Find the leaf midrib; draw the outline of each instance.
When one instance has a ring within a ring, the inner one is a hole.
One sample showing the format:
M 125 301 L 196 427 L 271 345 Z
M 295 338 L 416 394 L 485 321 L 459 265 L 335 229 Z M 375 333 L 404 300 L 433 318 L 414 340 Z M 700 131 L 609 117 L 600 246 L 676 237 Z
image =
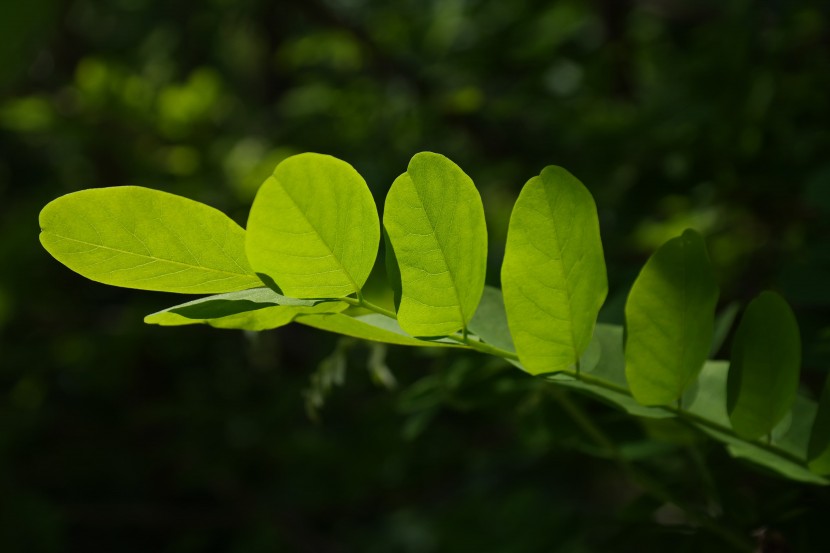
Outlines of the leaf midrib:
M 283 191 L 288 199 L 303 219 L 314 232 L 338 267 L 347 278 L 356 294 L 360 294 L 361 289 L 356 283 L 351 274 L 346 269 L 339 258 L 334 253 L 333 249 L 329 245 L 319 230 L 311 221 L 297 202 L 291 195 L 286 187 L 275 174 L 274 179 L 277 184 Z
M 433 239 L 437 247 L 441 254 L 441 260 L 449 275 L 458 308 L 460 320 L 463 329 L 467 329 L 467 324 L 457 285 L 456 277 L 449 265 L 443 246 L 437 235 L 436 226 L 429 214 L 414 178 L 409 174 L 409 179 L 414 189 L 422 210 L 426 218 L 430 225 L 431 231 L 429 234 Z
M 201 265 L 195 265 L 152 255 L 144 254 L 122 249 L 86 241 L 75 238 L 69 237 L 50 231 L 43 230 L 41 234 L 50 235 L 65 240 L 98 248 L 139 257 L 186 267 L 199 270 L 229 275 L 250 277 L 254 281 L 255 275 L 248 273 L 241 273 L 212 268 Z M 79 254 L 88 252 L 63 252 L 66 253 L 74 253 Z
M 550 195 L 549 187 L 542 180 L 542 186 L 544 195 L 547 202 L 550 218 L 550 225 L 553 232 L 556 247 L 560 255 L 560 263 L 556 264 L 559 272 L 564 284 L 564 290 L 567 297 L 567 302 L 566 302 L 569 326 L 569 332 L 571 340 L 571 345 L 576 361 L 579 361 L 576 355 L 577 349 L 576 337 L 574 333 L 574 327 L 573 312 L 571 304 L 572 295 L 570 287 L 570 283 L 564 269 L 564 249 L 561 244 L 555 221 L 555 212 L 553 200 Z

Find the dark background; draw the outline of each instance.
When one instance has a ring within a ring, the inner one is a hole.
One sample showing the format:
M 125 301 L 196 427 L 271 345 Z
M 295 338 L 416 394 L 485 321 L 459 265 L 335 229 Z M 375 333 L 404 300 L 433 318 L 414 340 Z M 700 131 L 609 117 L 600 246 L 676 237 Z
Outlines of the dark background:
M 388 348 L 385 362 L 399 383 L 392 391 L 372 381 L 367 346 L 295 326 L 256 335 L 197 327 L 165 329 L 143 325 L 142 316 L 182 300 L 172 295 L 112 288 L 82 279 L 49 257 L 38 243 L 37 213 L 48 200 L 81 188 L 136 184 L 178 193 L 219 207 L 243 224 L 256 188 L 282 157 L 302 151 L 326 152 L 351 162 L 367 179 L 378 202 L 414 153 L 427 149 L 448 155 L 472 176 L 485 199 L 491 243 L 489 282 L 497 284 L 509 211 L 522 184 L 548 164 L 564 165 L 587 185 L 597 199 L 612 288 L 602 319 L 619 323 L 627 290 L 650 251 L 690 225 L 704 233 L 721 281 L 722 303 L 745 302 L 765 287 L 779 290 L 797 310 L 804 344 L 804 392 L 816 393 L 830 364 L 830 14 L 825 1 L 598 0 L 594 1 L 486 0 L 203 0 L 3 0 L 0 7 L 0 551 L 241 552 L 557 552 L 730 551 L 729 546 L 691 521 L 675 503 L 710 513 L 735 533 L 754 537 L 762 551 L 828 551 L 828 491 L 783 480 L 730 457 L 719 444 L 686 433 L 672 423 L 643 423 L 581 396 L 571 396 L 634 462 L 679 498 L 674 504 L 654 499 L 598 450 L 571 420 L 550 387 L 480 355 Z M 338 346 L 348 364 L 345 385 L 334 387 L 316 413 L 306 409 L 313 373 Z

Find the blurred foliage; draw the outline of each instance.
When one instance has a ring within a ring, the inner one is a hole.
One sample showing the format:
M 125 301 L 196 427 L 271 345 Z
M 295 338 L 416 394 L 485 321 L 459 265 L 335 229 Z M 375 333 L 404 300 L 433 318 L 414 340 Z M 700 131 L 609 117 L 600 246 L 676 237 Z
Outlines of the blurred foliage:
M 563 165 L 585 182 L 597 199 L 612 286 L 602 320 L 619 323 L 627 290 L 648 254 L 686 225 L 703 232 L 722 280 L 722 303 L 743 302 L 767 286 L 780 291 L 795 307 L 804 338 L 804 389 L 816 391 L 830 364 L 830 7 L 819 1 L 610 0 L 575 1 L 398 0 L 233 0 L 30 0 L 0 3 L 0 481 L 0 547 L 4 551 L 191 551 L 438 552 L 729 551 L 724 542 L 696 525 L 677 505 L 646 495 L 573 421 L 549 386 L 476 355 L 391 348 L 384 354 L 341 344 L 324 333 L 294 327 L 258 335 L 199 328 L 162 329 L 141 324 L 142 316 L 177 301 L 165 295 L 114 289 L 88 282 L 57 264 L 37 245 L 37 212 L 50 198 L 82 188 L 133 183 L 182 194 L 221 208 L 242 223 L 257 186 L 281 159 L 296 152 L 317 151 L 347 159 L 366 177 L 378 201 L 417 150 L 446 153 L 470 174 L 482 191 L 491 234 L 489 281 L 497 283 L 509 213 L 521 184 L 549 164 Z M 688 504 L 758 542 L 760 551 L 820 551 L 830 547 L 824 526 L 829 492 L 783 481 L 729 459 L 721 447 L 666 422 L 641 423 L 597 403 L 574 396 L 622 452 Z M 324 398 L 314 423 L 305 410 L 309 396 Z

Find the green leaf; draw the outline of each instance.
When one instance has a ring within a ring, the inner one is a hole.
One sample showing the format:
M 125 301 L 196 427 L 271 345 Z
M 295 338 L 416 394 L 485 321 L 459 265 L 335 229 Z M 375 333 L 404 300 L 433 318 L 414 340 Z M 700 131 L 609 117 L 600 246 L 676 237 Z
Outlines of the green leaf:
M 501 276 L 508 321 L 518 354 L 526 370 L 532 374 L 574 370 L 574 365 L 590 343 L 598 312 L 607 294 L 607 279 L 595 202 L 590 193 L 576 178 L 560 167 L 548 166 L 539 175 L 529 180 L 521 192 L 511 215 Z
M 808 452 L 809 466 L 812 471 L 818 474 L 825 475 L 830 475 L 830 376 L 826 379 L 819 403 L 816 417 L 811 432 Z
M 305 315 L 297 317 L 296 322 L 323 330 L 361 339 L 399 345 L 429 347 L 461 347 L 460 344 L 447 340 L 435 341 L 420 340 L 409 335 L 400 327 L 395 319 L 379 314 L 372 313 L 355 317 L 343 314 Z
M 177 326 L 193 324 L 207 324 L 215 328 L 240 329 L 258 331 L 276 328 L 290 323 L 297 315 L 307 313 L 329 313 L 342 311 L 349 306 L 345 302 L 303 300 L 285 297 L 268 288 L 257 288 L 249 290 L 205 297 L 169 308 L 145 317 L 144 322 L 164 326 Z
M 299 298 L 337 298 L 360 292 L 373 266 L 379 246 L 380 228 L 374 200 L 363 178 L 348 163 L 327 155 L 305 153 L 290 157 L 280 163 L 258 191 L 249 215 L 246 248 L 249 261 L 256 273 L 268 276 L 263 281 L 273 281 L 284 295 Z
M 713 342 L 715 310 L 719 293 L 703 239 L 696 231 L 686 230 L 681 236 L 669 240 L 654 253 L 645 265 L 633 285 L 625 307 L 626 325 L 626 376 L 634 398 L 644 405 L 666 405 L 675 402 L 693 381 L 702 368 Z
M 402 292 L 398 315 L 400 326 L 413 336 L 435 336 L 451 334 L 466 327 L 475 312 L 483 291 L 487 257 L 487 232 L 481 198 L 471 179 L 455 164 L 444 156 L 428 152 L 415 154 L 410 162 L 407 171 L 395 180 L 386 198 L 384 214 L 384 225 L 396 255 L 401 274 Z
M 574 379 L 571 374 L 561 372 L 547 376 L 548 381 L 580 391 L 635 416 L 650 418 L 669 418 L 674 416 L 672 413 L 658 408 L 645 407 L 632 398 L 625 378 L 623 344 L 623 327 L 597 323 L 592 341 L 586 349 L 580 361 L 580 375 L 583 380 Z
M 74 271 L 94 281 L 117 286 L 147 290 L 197 294 L 227 292 L 262 286 L 261 282 L 253 273 L 246 259 L 244 248 L 245 231 L 220 211 L 201 203 L 165 192 L 134 186 L 116 187 L 84 190 L 60 197 L 47 204 L 40 213 L 41 243 L 53 257 Z
M 703 432 L 726 445 L 729 452 L 733 457 L 744 459 L 790 479 L 813 484 L 827 484 L 826 480 L 810 472 L 804 463 L 809 435 L 809 429 L 815 415 L 816 406 L 814 402 L 802 396 L 797 396 L 792 409 L 792 425 L 784 421 L 776 427 L 772 433 L 772 440 L 767 448 L 764 444 L 745 441 L 728 432 L 729 424 L 729 416 L 726 408 L 727 382 L 729 371 L 729 364 L 724 361 L 708 361 L 699 375 L 697 381 L 685 394 L 683 400 L 684 409 L 693 415 L 723 427 L 723 431 L 697 422 L 694 424 Z
M 485 286 L 481 300 L 475 313 L 469 324 L 469 330 L 475 334 L 482 340 L 492 345 L 508 351 L 515 352 L 515 347 L 509 330 L 502 292 L 497 288 L 490 286 Z
M 728 409 L 733 428 L 737 434 L 747 440 L 756 439 L 768 434 L 789 410 L 795 397 L 798 384 L 801 352 L 799 330 L 794 314 L 784 299 L 774 292 L 766 291 L 752 301 L 743 314 L 732 345 L 732 362 L 728 380 Z

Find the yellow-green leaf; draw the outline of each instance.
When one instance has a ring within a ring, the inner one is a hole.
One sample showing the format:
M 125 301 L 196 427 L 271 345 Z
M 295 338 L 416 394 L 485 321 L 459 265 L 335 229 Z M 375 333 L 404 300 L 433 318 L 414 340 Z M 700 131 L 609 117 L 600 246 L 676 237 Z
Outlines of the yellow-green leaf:
M 92 280 L 112 285 L 138 289 L 197 294 L 227 292 L 257 287 L 262 285 L 247 263 L 244 249 L 245 231 L 220 211 L 201 203 L 180 196 L 141 187 L 124 186 L 84 190 L 60 197 L 47 204 L 40 213 L 41 244 L 59 261 L 74 271 Z
M 380 228 L 376 207 L 371 193 L 363 179 L 351 165 L 334 157 L 312 153 L 291 156 L 280 163 L 258 192 L 249 215 L 246 251 L 252 267 L 267 282 L 273 281 L 285 295 L 298 298 L 337 298 L 360 292 L 373 266 L 379 246 Z
M 431 336 L 448 335 L 466 327 L 475 312 L 483 291 L 487 256 L 487 232 L 481 198 L 471 179 L 452 161 L 438 154 L 423 152 L 413 156 L 406 172 L 395 180 L 385 201 L 384 224 L 400 269 L 402 289 L 398 318 L 401 327 L 414 336 Z
M 511 215 L 501 276 L 505 304 L 510 331 L 523 367 L 533 375 L 572 370 L 591 340 L 598 312 L 607 295 L 607 278 L 595 203 L 589 191 L 570 173 L 560 167 L 550 166 L 524 185 Z

